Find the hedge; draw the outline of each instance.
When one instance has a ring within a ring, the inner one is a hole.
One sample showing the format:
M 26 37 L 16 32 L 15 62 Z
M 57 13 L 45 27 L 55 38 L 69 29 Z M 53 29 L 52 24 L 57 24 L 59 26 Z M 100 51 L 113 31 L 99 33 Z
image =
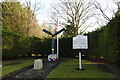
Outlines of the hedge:
M 120 30 L 119 25 L 120 27 L 120 15 L 119 15 L 116 13 L 115 17 L 111 20 L 110 21 L 107 25 L 102 27 L 103 28 L 98 29 L 95 31 L 88 33 L 89 39 L 89 44 L 90 44 L 89 48 L 88 52 L 89 50 L 89 56 L 93 57 L 93 56 L 98 58 L 99 57 L 104 57 L 104 59 L 114 62 L 118 64 L 120 64 L 119 61 L 120 63 L 120 36 L 119 34 Z
M 17 57 L 25 55 L 25 54 L 30 52 L 31 48 L 30 38 L 24 35 L 13 32 L 3 30 L 2 33 L 2 55 L 3 59 L 6 58 L 10 57 L 9 58 Z
M 74 57 L 74 56 L 78 55 L 78 52 L 82 52 L 84 54 L 88 55 L 90 57 L 94 57 L 98 58 L 100 57 L 104 57 L 104 59 L 114 62 L 119 64 L 120 60 L 120 36 L 119 34 L 120 30 L 119 25 L 120 27 L 120 15 L 119 15 L 116 13 L 115 17 L 105 26 L 96 30 L 97 31 L 90 32 L 87 34 L 85 35 L 88 35 L 88 50 L 73 50 L 72 47 L 72 37 L 64 38 L 60 38 L 59 41 L 59 53 L 61 57 L 64 56 L 70 57 Z M 3 58 L 10 57 L 18 57 L 28 55 L 30 56 L 32 53 L 37 54 L 41 54 L 42 56 L 46 56 L 50 54 L 51 54 L 51 38 L 45 38 L 29 37 L 22 34 L 20 34 L 3 30 L 2 35 L 2 40 Z M 56 39 L 55 41 L 55 54 L 57 50 L 56 49 L 57 48 L 56 43 Z
M 31 54 L 37 54 L 35 55 L 39 54 L 43 56 L 47 56 L 47 55 L 51 54 L 51 38 L 40 38 L 33 36 L 34 37 L 29 37 L 22 34 L 17 33 L 4 30 L 2 32 L 2 55 L 3 59 L 6 58 L 16 58 L 20 57 L 31 56 Z M 69 56 L 74 56 L 78 55 L 78 51 L 77 50 L 73 50 L 72 47 L 72 38 L 63 38 L 59 39 L 59 50 L 60 56 L 66 56 L 71 57 Z M 57 44 L 56 40 L 57 41 L 55 38 L 55 53 L 57 53 L 57 45 L 56 42 Z
M 43 56 L 46 56 L 51 53 L 51 39 L 49 38 L 41 38 L 43 39 L 39 38 L 35 37 L 36 36 L 31 37 L 21 34 L 13 32 L 7 31 L 8 30 L 3 30 L 2 33 L 2 55 L 3 59 L 8 59 L 22 57 L 29 56 L 30 58 L 31 54 L 37 54 L 35 55 L 40 54 Z

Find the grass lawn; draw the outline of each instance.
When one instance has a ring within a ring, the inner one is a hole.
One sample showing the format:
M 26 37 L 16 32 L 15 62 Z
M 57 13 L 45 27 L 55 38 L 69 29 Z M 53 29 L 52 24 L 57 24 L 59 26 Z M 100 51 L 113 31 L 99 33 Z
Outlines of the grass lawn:
M 50 73 L 47 77 L 48 78 L 116 78 L 116 75 L 114 75 L 110 73 L 103 72 L 99 69 L 97 68 L 96 64 L 92 64 L 92 62 L 87 61 L 83 60 L 82 63 L 83 64 L 82 67 L 87 70 L 82 71 L 84 70 L 75 70 L 75 68 L 78 68 L 78 59 L 66 59 L 64 59 L 68 61 L 63 62 L 62 61 L 60 65 L 59 65 L 51 72 Z
M 16 60 L 4 61 L 2 63 L 3 67 L 2 65 L 2 76 L 14 71 L 15 71 L 24 67 L 30 65 L 34 63 L 34 59 L 20 59 Z M 9 65 L 12 64 L 14 65 Z M 5 65 L 5 66 L 4 67 L 4 65 Z

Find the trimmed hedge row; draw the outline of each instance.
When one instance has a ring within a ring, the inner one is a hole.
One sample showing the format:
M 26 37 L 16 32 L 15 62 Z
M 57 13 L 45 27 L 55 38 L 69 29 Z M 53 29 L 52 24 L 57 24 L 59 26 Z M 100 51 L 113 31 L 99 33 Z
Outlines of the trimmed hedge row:
M 47 56 L 47 55 L 51 54 L 51 38 L 45 38 L 29 37 L 22 34 L 14 33 L 16 32 L 11 32 L 3 30 L 2 33 L 2 55 L 3 59 L 6 58 L 4 59 L 9 58 L 15 58 L 29 56 L 30 58 L 31 54 L 35 54 L 35 55 L 39 54 L 43 56 Z M 78 51 L 72 49 L 72 38 L 61 38 L 63 39 L 59 39 L 59 50 L 60 56 L 66 56 L 71 57 L 69 56 L 74 56 L 78 55 Z M 56 41 L 58 40 L 55 40 L 55 53 L 57 53 L 57 48 L 56 43 L 57 43 Z
M 29 37 L 25 35 L 17 33 L 4 30 L 2 32 L 2 55 L 3 59 L 8 59 L 22 57 L 29 56 L 30 58 L 31 54 L 37 54 L 35 55 L 39 54 L 43 56 L 45 56 L 51 53 L 51 40 L 49 37 L 48 39 L 46 38 L 41 39 L 36 37 Z
M 87 48 L 86 50 L 84 49 L 85 50 L 81 49 L 73 49 L 73 38 L 72 37 L 68 37 L 66 38 L 60 38 L 59 41 L 59 56 L 62 57 L 74 57 L 79 55 L 79 51 L 80 52 L 83 54 L 87 54 L 88 52 Z M 57 53 L 56 50 L 57 52 L 56 48 L 57 48 L 56 44 L 57 42 L 56 41 L 58 40 L 55 40 L 55 53 Z
M 104 59 L 120 64 L 119 61 L 120 63 L 120 33 L 119 35 L 120 29 L 120 16 L 117 12 L 115 16 L 115 17 L 105 26 L 99 29 L 97 29 L 97 30 L 90 33 L 88 33 L 89 39 L 89 46 L 90 44 L 89 49 L 89 56 L 98 58 L 99 57 L 104 57 Z
M 49 38 L 45 38 L 41 39 L 36 37 L 34 37 L 32 41 L 31 48 L 32 46 L 32 53 L 37 54 L 35 55 L 39 54 L 43 56 L 48 56 L 46 55 L 51 54 L 51 39 Z
M 3 60 L 5 58 L 9 58 L 7 57 L 11 58 L 25 55 L 25 54 L 30 52 L 31 48 L 31 39 L 28 37 L 24 35 L 16 33 L 3 30 L 2 33 L 2 54 Z

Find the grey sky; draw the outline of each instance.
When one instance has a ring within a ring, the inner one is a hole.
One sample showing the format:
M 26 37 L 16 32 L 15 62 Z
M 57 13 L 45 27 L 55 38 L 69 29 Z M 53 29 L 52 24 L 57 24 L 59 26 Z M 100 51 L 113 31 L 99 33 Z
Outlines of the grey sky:
M 36 16 L 37 19 L 39 24 L 48 23 L 50 22 L 50 18 L 52 10 L 53 10 L 52 7 L 53 6 L 57 7 L 57 6 L 59 2 L 60 1 L 62 0 L 30 0 L 29 1 L 33 1 L 32 2 L 33 5 L 35 1 L 41 2 L 42 7 L 39 11 L 36 12 L 37 15 Z M 111 18 L 113 16 L 113 12 L 112 14 L 113 10 L 116 11 L 117 10 L 117 6 L 114 4 L 113 0 L 97 0 L 101 6 L 103 8 L 101 9 L 106 9 L 105 14 L 109 17 Z M 102 18 L 102 15 L 101 17 L 97 17 L 97 19 L 95 18 L 91 18 L 88 23 L 94 22 L 95 24 L 97 20 L 99 22 L 101 26 L 106 24 L 105 20 Z M 94 26 L 87 29 L 87 31 L 91 31 L 100 26 L 97 24 L 95 25 Z M 18 0 L 23 4 L 26 2 L 24 1 L 28 1 L 28 0 Z M 97 10 L 92 11 L 94 12 L 97 13 L 100 13 L 100 11 L 96 9 Z M 116 0 L 119 2 L 120 2 L 120 0 Z M 85 0 L 88 1 L 90 0 Z M 41 7 L 41 6 L 37 6 L 40 7 Z
M 59 0 L 39 0 L 37 1 L 41 1 L 43 5 L 42 11 L 41 9 L 39 12 L 39 13 L 41 13 L 36 15 L 38 20 L 39 24 L 48 23 L 50 22 L 50 17 L 52 10 L 52 6 L 53 6 L 57 7 L 58 3 Z M 97 0 L 100 4 L 103 10 L 106 9 L 105 14 L 109 17 L 111 18 L 113 16 L 113 12 L 112 14 L 113 10 L 116 11 L 117 7 L 114 3 L 113 0 Z M 99 21 L 99 22 L 101 26 L 106 24 L 105 19 L 104 21 L 104 17 L 103 19 L 101 15 L 101 19 L 99 16 L 97 20 L 95 19 L 97 18 L 91 18 L 91 20 L 89 20 L 90 22 L 87 23 L 89 23 L 92 21 L 93 22 Z M 97 24 L 93 27 L 91 27 L 86 30 L 90 31 L 93 30 L 98 27 L 100 26 Z M 95 10 L 95 13 L 100 13 L 100 11 L 99 10 Z

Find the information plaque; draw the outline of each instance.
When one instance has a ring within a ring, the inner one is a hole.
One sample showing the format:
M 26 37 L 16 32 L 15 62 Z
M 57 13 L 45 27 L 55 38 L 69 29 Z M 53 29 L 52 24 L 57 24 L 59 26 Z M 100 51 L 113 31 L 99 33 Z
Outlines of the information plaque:
M 73 37 L 73 49 L 88 49 L 88 37 L 83 35 L 78 35 L 75 37 Z

